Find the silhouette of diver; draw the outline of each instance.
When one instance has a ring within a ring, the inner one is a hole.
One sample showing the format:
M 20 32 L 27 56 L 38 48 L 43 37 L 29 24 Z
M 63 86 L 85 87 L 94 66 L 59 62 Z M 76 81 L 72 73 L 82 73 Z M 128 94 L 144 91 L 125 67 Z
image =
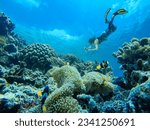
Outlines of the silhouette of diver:
M 120 15 L 128 13 L 129 12 L 124 9 L 120 9 L 118 10 L 114 13 L 113 14 L 113 15 L 110 21 L 107 19 L 107 17 L 111 9 L 110 7 L 106 12 L 104 18 L 105 16 L 105 23 L 108 24 L 108 28 L 98 37 L 94 37 L 89 39 L 90 46 L 87 48 L 85 48 L 85 50 L 90 51 L 94 51 L 98 50 L 98 45 L 102 43 L 103 41 L 107 40 L 108 36 L 112 33 L 116 31 L 117 27 L 113 24 L 114 18 L 118 15 Z M 95 48 L 92 48 L 92 45 L 95 45 Z

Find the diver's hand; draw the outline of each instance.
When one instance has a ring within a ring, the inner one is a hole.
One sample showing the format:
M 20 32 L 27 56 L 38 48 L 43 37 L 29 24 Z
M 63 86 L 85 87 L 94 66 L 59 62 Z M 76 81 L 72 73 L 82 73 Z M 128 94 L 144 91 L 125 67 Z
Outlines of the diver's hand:
M 87 51 L 90 49 L 86 47 L 85 46 L 84 50 Z

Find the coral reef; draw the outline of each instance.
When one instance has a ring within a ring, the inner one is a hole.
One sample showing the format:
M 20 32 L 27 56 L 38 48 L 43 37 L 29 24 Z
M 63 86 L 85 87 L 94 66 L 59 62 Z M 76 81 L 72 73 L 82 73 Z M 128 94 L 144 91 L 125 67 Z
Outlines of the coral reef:
M 130 89 L 130 88 L 134 87 L 139 84 L 143 83 L 148 80 L 150 73 L 150 38 L 144 38 L 140 39 L 134 38 L 129 43 L 125 43 L 122 48 L 120 48 L 117 52 L 113 54 L 118 60 L 118 62 L 122 65 L 121 67 L 124 73 L 125 85 L 126 83 L 126 88 Z
M 58 55 L 49 45 L 43 44 L 33 44 L 27 45 L 25 41 L 12 31 L 16 27 L 4 13 L 0 13 L 0 85 L 0 112 L 39 113 L 46 112 L 53 113 L 77 113 L 81 112 L 88 113 L 106 112 L 109 113 L 150 112 L 150 62 L 150 38 L 144 38 L 140 39 L 134 38 L 128 43 L 126 43 L 114 54 L 121 66 L 124 75 L 120 77 L 114 77 L 111 67 L 108 61 L 103 61 L 102 63 L 89 61 L 87 62 L 81 60 L 77 57 L 71 54 L 63 55 Z

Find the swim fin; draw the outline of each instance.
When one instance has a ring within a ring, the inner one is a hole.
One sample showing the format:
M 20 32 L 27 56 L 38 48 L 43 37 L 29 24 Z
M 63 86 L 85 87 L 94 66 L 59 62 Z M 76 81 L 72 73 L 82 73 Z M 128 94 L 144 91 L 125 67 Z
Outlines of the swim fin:
M 108 19 L 107 18 L 108 15 L 111 9 L 112 8 L 108 8 L 104 16 L 105 22 L 105 23 L 109 23 Z
M 112 14 L 114 15 L 117 16 L 115 15 L 120 15 L 128 13 L 128 11 L 124 9 L 120 9 L 118 10 L 114 13 Z

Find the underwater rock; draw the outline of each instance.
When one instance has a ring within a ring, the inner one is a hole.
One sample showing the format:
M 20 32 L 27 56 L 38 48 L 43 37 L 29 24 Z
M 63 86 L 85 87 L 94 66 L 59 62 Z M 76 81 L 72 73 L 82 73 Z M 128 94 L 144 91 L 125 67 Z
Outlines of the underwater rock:
M 129 95 L 128 100 L 129 100 L 128 103 L 130 107 L 131 109 L 132 107 L 132 112 L 150 112 L 150 82 L 148 79 L 148 81 L 144 83 L 137 86 L 131 90 Z
M 25 48 L 20 51 L 19 50 L 19 54 L 18 56 L 20 61 L 22 61 L 26 63 L 27 67 L 27 68 L 35 70 L 36 69 L 38 69 L 46 72 L 47 70 L 51 68 L 51 65 L 55 65 L 57 66 L 62 65 L 60 61 L 62 60 L 59 60 L 58 62 L 58 57 L 57 59 L 55 58 L 54 60 L 54 57 L 57 57 L 56 54 L 55 54 L 53 49 L 51 49 L 48 45 L 42 44 L 31 44 L 33 45 L 29 45 L 25 47 Z
M 15 25 L 11 22 L 10 18 L 6 16 L 3 12 L 0 12 L 0 29 L 1 27 L 0 31 L 0 35 L 7 35 L 11 33 L 11 32 L 15 27 Z
M 122 65 L 121 69 L 122 68 L 124 75 L 124 80 L 127 82 L 125 82 L 128 87 L 127 89 L 132 89 L 130 88 L 137 86 L 135 85 L 140 84 L 146 81 L 147 78 L 149 78 L 150 68 L 150 63 L 149 65 L 150 57 L 150 38 L 145 38 L 141 39 L 132 39 L 131 42 L 124 44 L 122 48 L 117 51 L 117 52 L 113 54 L 118 60 L 118 62 Z M 120 51 L 121 50 L 123 51 Z
M 83 81 L 84 85 L 85 83 L 86 88 L 86 92 L 92 94 L 99 93 L 105 95 L 107 95 L 112 92 L 114 87 L 116 86 L 112 84 L 111 81 L 111 77 L 107 76 L 104 75 L 97 72 L 90 72 L 86 74 L 82 77 Z

